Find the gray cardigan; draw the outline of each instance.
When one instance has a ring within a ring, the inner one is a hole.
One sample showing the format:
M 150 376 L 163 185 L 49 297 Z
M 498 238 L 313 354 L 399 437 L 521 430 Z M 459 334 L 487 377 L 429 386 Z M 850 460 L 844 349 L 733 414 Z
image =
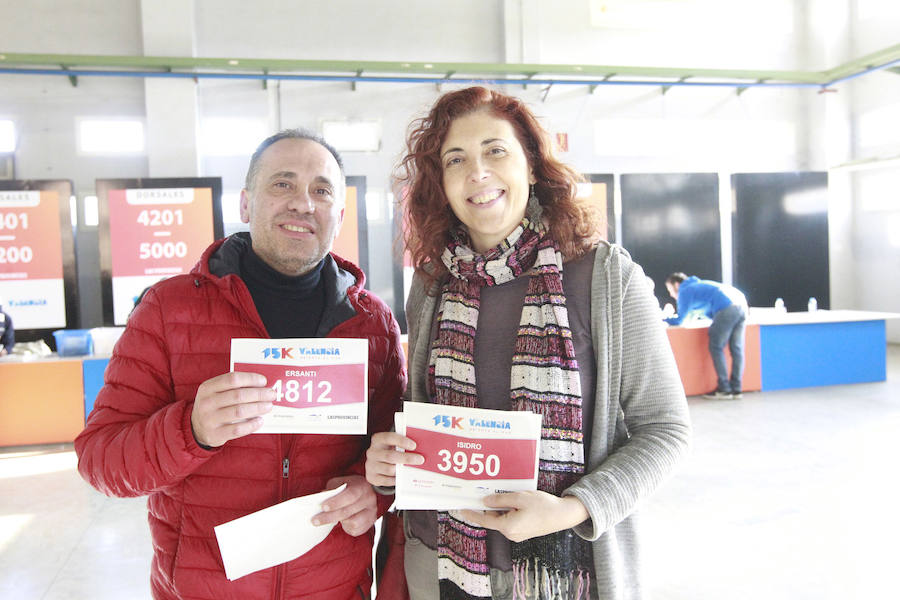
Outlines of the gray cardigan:
M 655 298 L 648 292 L 643 271 L 621 247 L 602 242 L 597 248 L 591 283 L 591 309 L 592 337 L 597 369 L 593 427 L 586 474 L 562 494 L 578 496 L 592 517 L 573 530 L 592 544 L 597 598 L 630 600 L 641 598 L 636 522 L 633 514 L 641 500 L 649 496 L 671 472 L 689 448 L 690 424 L 684 392 Z M 428 403 L 426 381 L 431 341 L 429 337 L 438 298 L 427 294 L 422 277 L 414 277 L 406 307 L 409 333 L 409 378 L 404 400 Z

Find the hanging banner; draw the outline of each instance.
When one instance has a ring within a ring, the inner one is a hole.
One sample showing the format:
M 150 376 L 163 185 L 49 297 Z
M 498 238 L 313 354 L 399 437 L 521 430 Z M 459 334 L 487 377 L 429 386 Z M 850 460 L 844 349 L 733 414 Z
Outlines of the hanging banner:
M 144 289 L 162 279 L 190 271 L 206 248 L 214 239 L 212 214 L 213 210 L 212 190 L 208 188 L 144 188 L 140 189 L 113 189 L 108 192 L 108 205 L 113 309 L 115 325 L 124 325 L 138 297 Z
M 10 314 L 17 330 L 66 327 L 66 310 L 64 289 L 59 194 L 55 191 L 25 191 L 0 191 L 0 295 L 5 299 L 4 309 Z

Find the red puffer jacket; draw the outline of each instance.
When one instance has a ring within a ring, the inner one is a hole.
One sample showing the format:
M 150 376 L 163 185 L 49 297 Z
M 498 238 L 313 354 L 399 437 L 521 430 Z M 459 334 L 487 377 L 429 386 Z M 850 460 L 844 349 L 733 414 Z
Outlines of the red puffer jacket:
M 135 309 L 111 359 L 87 426 L 75 441 L 81 475 L 97 489 L 109 495 L 127 497 L 148 494 L 149 519 L 154 548 L 150 586 L 156 599 L 275 600 L 299 598 L 325 600 L 368 598 L 371 585 L 371 560 L 374 529 L 359 537 L 348 536 L 338 524 L 324 542 L 299 559 L 228 582 L 212 527 L 293 497 L 322 491 L 328 479 L 345 474 L 363 474 L 367 436 L 253 434 L 230 441 L 220 448 L 208 450 L 197 445 L 191 430 L 192 405 L 200 382 L 229 371 L 230 339 L 237 337 L 268 337 L 248 290 L 236 273 L 240 254 L 249 242 L 244 233 L 213 244 L 190 274 L 173 277 L 154 286 Z M 352 264 L 332 255 L 325 259 L 326 308 L 323 314 L 323 336 L 369 339 L 369 434 L 390 429 L 399 404 L 406 376 L 397 324 L 385 303 L 363 289 L 364 274 Z M 392 497 L 379 497 L 379 515 L 387 509 Z

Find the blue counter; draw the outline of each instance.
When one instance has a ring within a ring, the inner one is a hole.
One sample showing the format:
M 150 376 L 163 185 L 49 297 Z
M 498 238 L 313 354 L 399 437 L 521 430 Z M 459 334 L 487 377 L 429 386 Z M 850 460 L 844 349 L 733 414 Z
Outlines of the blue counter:
M 93 408 L 96 397 L 103 385 L 104 381 L 104 372 L 109 361 L 108 357 L 83 358 L 82 365 L 84 388 L 84 409 L 85 421 Z
M 900 317 L 896 314 L 859 311 L 818 311 L 810 313 L 755 313 L 752 309 L 749 321 L 760 325 L 761 387 L 763 391 L 815 386 L 884 381 L 886 377 L 886 319 Z

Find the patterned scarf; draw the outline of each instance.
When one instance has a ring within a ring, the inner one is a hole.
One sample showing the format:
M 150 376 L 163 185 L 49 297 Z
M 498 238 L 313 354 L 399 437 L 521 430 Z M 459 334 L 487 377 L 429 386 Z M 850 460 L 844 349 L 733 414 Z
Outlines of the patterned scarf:
M 452 276 L 443 289 L 439 309 L 437 338 L 433 345 L 429 368 L 430 389 L 436 404 L 478 407 L 475 379 L 474 346 L 482 286 L 500 285 L 525 274 L 529 279 L 512 360 L 510 410 L 528 410 L 543 415 L 539 462 L 538 489 L 558 495 L 584 474 L 584 452 L 582 436 L 581 385 L 562 283 L 562 258 L 554 241 L 548 237 L 541 221 L 525 219 L 503 242 L 483 255 L 476 254 L 459 239 L 452 241 L 441 258 Z M 514 598 L 523 598 L 527 594 L 542 598 L 587 598 L 591 571 L 591 546 L 569 529 L 511 545 L 514 576 Z M 442 599 L 491 598 L 490 570 L 487 555 L 486 530 L 465 522 L 457 512 L 438 512 L 439 581 Z

